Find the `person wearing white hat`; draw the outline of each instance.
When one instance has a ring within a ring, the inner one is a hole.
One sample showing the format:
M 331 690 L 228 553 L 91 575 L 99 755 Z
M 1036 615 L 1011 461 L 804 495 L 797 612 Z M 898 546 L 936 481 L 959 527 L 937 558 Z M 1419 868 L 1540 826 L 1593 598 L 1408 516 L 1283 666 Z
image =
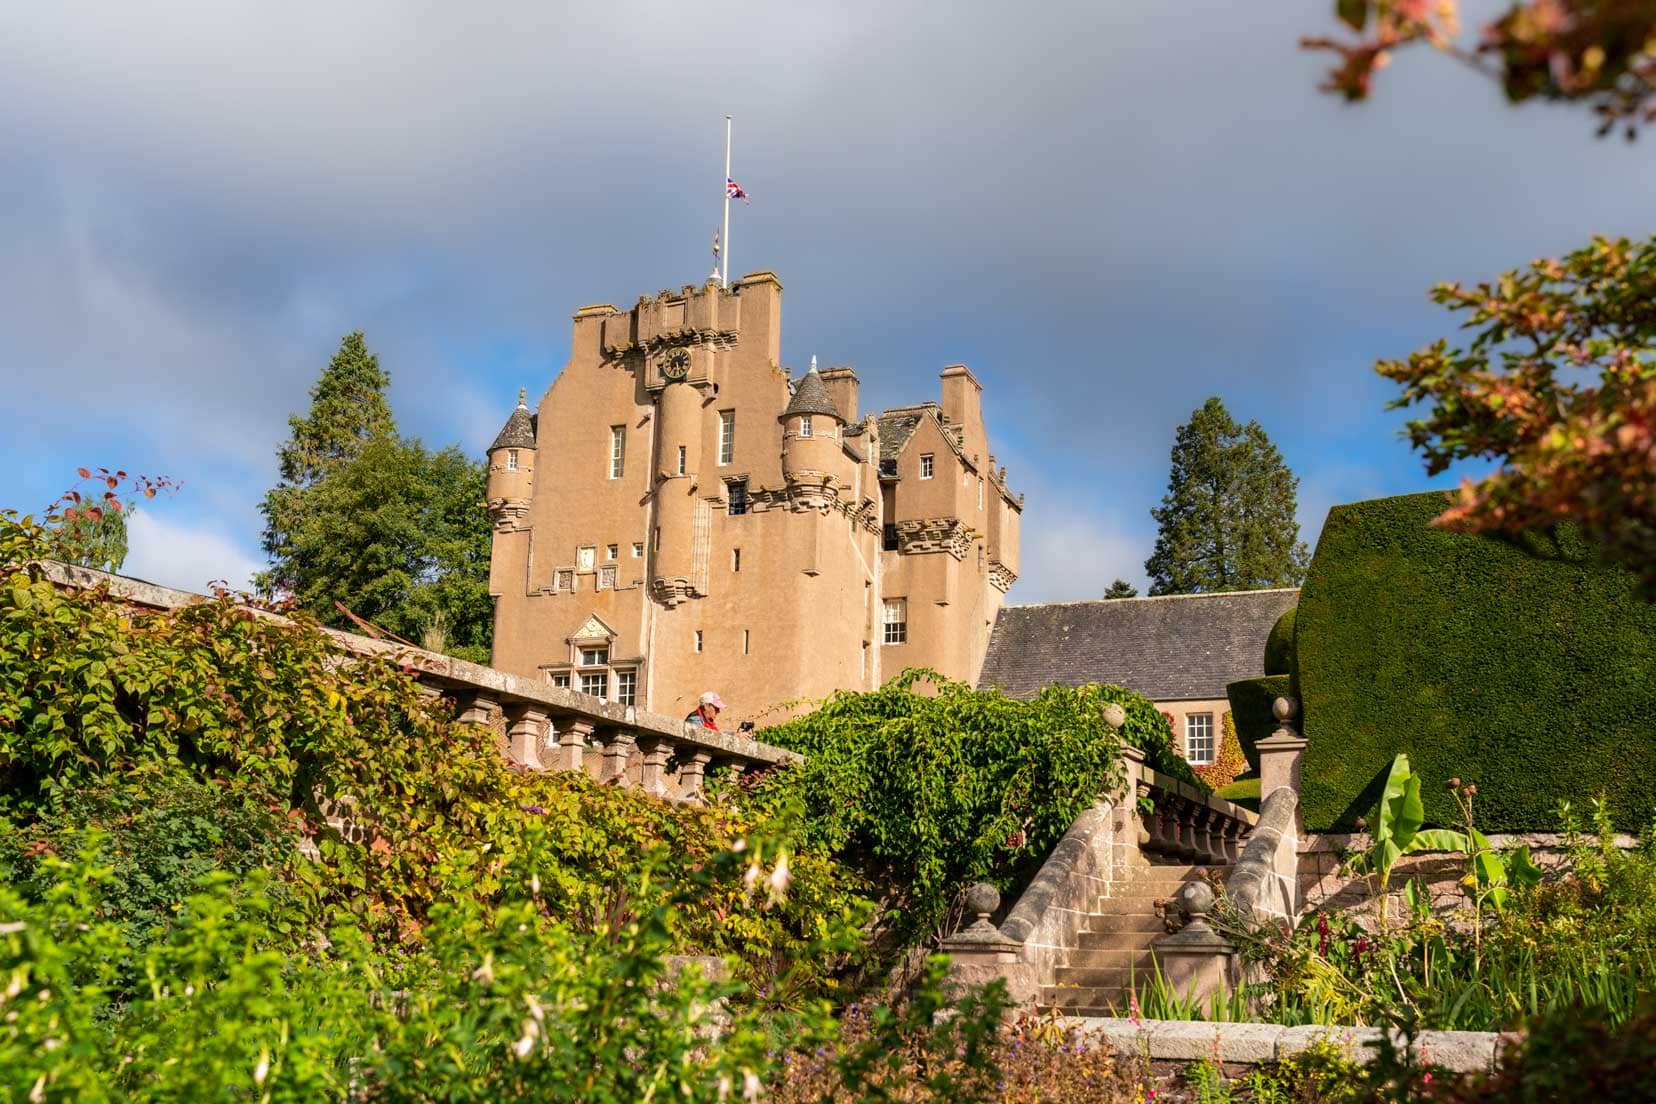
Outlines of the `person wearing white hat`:
M 714 731 L 719 731 L 717 720 L 718 715 L 725 707 L 720 695 L 711 690 L 703 693 L 700 697 L 697 709 L 685 718 L 687 723 Z

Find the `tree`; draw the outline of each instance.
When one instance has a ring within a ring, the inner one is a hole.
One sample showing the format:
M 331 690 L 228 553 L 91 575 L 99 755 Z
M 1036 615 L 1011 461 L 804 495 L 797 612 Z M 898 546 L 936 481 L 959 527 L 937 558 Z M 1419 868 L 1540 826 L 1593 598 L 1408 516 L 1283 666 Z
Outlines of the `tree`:
M 1514 104 L 1533 99 L 1589 103 L 1600 120 L 1599 134 L 1608 134 L 1620 125 L 1631 140 L 1640 124 L 1656 120 L 1656 4 L 1649 0 L 1520 0 L 1483 28 L 1477 46 L 1469 51 L 1454 42 L 1460 30 L 1456 0 L 1334 0 L 1335 15 L 1359 37 L 1345 40 L 1318 36 L 1301 39 L 1303 48 L 1333 52 L 1340 58 L 1321 87 L 1355 102 L 1369 97 L 1374 73 L 1388 65 L 1395 50 L 1426 43 L 1500 82 Z
M 1579 526 L 1606 558 L 1638 573 L 1645 596 L 1656 601 L 1656 238 L 1637 243 L 1600 238 L 1561 259 L 1544 259 L 1468 290 L 1454 283 L 1437 285 L 1430 297 L 1450 310 L 1468 314 L 1461 327 L 1475 333 L 1463 349 L 1440 340 L 1402 360 L 1382 360 L 1375 369 L 1404 388 L 1393 408 L 1429 404 L 1429 415 L 1408 422 L 1406 433 L 1433 475 L 1459 460 L 1495 461 L 1499 468 L 1479 481 L 1466 480 L 1436 524 L 1458 532 L 1514 534 L 1570 522 Z
M 1138 597 L 1137 588 L 1118 577 L 1112 583 L 1103 595 L 1104 599 L 1109 600 Z
M 287 595 L 326 624 L 343 628 L 359 627 L 338 606 L 406 640 L 432 643 L 452 655 L 487 663 L 494 611 L 487 590 L 491 530 L 484 501 L 486 469 L 453 446 L 433 453 L 418 440 L 399 437 L 386 396 L 390 378 L 358 333 L 349 334 L 313 389 L 309 414 L 290 418 L 291 436 L 279 452 L 282 482 L 268 494 L 262 507 L 267 522 L 264 543 L 273 565 L 256 580 L 265 593 Z
M 278 566 L 256 580 L 262 589 L 293 589 L 293 580 L 281 574 L 285 545 L 305 515 L 304 493 L 343 464 L 358 457 L 370 442 L 397 434 L 395 424 L 386 396 L 390 377 L 369 350 L 361 331 L 344 336 L 339 349 L 312 389 L 309 415 L 289 417 L 290 436 L 279 452 L 281 483 L 268 493 L 261 508 L 266 520 L 262 546 Z
M 1299 585 L 1308 559 L 1305 545 L 1299 541 L 1295 498 L 1298 481 L 1258 423 L 1237 424 L 1217 397 L 1210 397 L 1177 432 L 1172 454 L 1169 487 L 1161 507 L 1151 511 L 1160 528 L 1154 552 L 1145 564 L 1153 595 L 1240 590 Z

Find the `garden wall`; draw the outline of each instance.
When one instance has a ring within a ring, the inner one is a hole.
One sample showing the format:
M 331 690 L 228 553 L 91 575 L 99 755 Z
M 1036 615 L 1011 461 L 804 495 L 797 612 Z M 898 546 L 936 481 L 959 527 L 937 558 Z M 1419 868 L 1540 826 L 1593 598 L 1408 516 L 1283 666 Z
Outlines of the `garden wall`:
M 1446 533 L 1428 524 L 1446 503 L 1443 494 L 1431 493 L 1336 506 L 1328 516 L 1300 597 L 1294 649 L 1307 746 L 1302 804 L 1309 830 L 1348 830 L 1373 807 L 1388 764 L 1398 752 L 1407 752 L 1423 786 L 1428 822 L 1448 824 L 1455 812 L 1444 783 L 1452 776 L 1477 784 L 1477 821 L 1488 831 L 1554 830 L 1559 799 L 1582 805 L 1593 795 L 1606 794 L 1618 827 L 1648 825 L 1656 804 L 1656 606 L 1635 599 L 1631 574 L 1599 564 L 1573 530 L 1514 542 Z

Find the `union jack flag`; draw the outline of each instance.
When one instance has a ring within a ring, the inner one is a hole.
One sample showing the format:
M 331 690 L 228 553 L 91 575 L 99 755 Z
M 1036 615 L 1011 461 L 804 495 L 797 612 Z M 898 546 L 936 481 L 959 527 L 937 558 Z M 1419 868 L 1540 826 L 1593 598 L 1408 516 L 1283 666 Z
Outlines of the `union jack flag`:
M 746 203 L 750 203 L 748 194 L 739 184 L 732 179 L 727 177 L 726 196 L 730 199 L 739 199 Z

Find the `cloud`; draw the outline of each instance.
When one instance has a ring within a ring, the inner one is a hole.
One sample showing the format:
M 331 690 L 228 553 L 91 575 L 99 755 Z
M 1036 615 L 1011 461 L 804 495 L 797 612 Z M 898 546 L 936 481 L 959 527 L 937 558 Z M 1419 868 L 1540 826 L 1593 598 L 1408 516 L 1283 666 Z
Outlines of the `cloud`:
M 250 589 L 252 574 L 265 566 L 213 526 L 168 520 L 158 517 L 151 509 L 139 508 L 130 518 L 128 524 L 129 550 L 121 574 L 182 590 L 203 593 L 212 581 L 224 580 L 234 589 Z
M 1034 604 L 1044 602 L 1102 598 L 1111 581 L 1121 576 L 1144 592 L 1147 584 L 1141 565 L 1146 554 L 1143 536 L 1113 531 L 1106 516 L 1036 510 L 1033 517 L 1026 514 L 1022 545 L 1022 572 L 1007 600 L 1014 604 Z

